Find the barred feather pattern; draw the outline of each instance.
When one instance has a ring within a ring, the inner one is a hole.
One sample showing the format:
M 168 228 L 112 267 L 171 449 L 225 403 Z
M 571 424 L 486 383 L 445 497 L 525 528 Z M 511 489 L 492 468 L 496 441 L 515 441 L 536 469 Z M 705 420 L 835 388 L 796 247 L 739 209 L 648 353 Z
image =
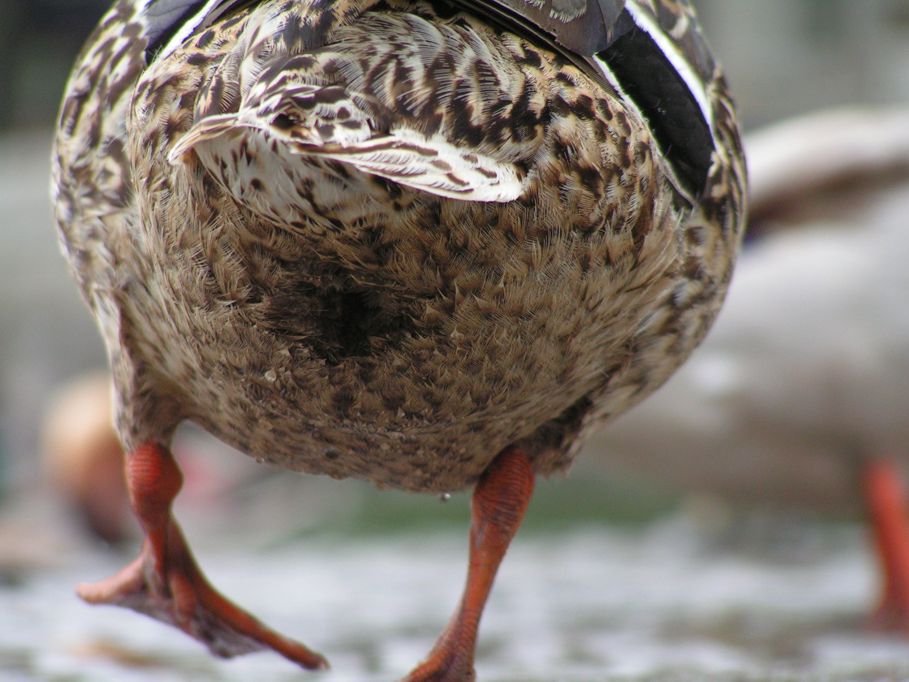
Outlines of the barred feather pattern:
M 508 32 L 455 5 L 397 0 L 268 0 L 242 4 L 148 54 L 147 0 L 119 0 L 104 18 L 77 63 L 62 106 L 54 159 L 54 194 L 62 247 L 102 331 L 113 368 L 118 429 L 127 448 L 147 440 L 166 442 L 181 420 L 190 419 L 252 456 L 289 468 L 421 491 L 452 491 L 471 484 L 501 449 L 519 443 L 530 453 L 538 473 L 567 468 L 583 433 L 627 409 L 665 381 L 703 337 L 723 300 L 743 225 L 745 173 L 734 112 L 721 74 L 705 51 L 690 5 L 680 0 L 635 0 L 624 3 L 650 15 L 688 63 L 706 101 L 715 145 L 706 185 L 695 198 L 680 191 L 647 122 L 628 98 L 533 37 Z

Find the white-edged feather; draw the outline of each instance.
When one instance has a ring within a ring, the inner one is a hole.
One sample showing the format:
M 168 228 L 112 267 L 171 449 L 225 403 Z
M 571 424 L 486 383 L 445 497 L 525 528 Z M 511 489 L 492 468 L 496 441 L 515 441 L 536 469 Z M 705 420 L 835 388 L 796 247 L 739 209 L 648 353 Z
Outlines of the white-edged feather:
M 445 197 L 470 201 L 505 202 L 517 200 L 524 192 L 524 183 L 518 170 L 514 164 L 500 161 L 490 156 L 452 144 L 440 136 L 429 137 L 410 129 L 397 129 L 388 134 L 357 143 L 342 146 L 330 144 L 320 147 L 305 144 L 295 147 L 299 153 L 316 155 L 348 164 L 364 172 L 379 176 L 408 187 Z
M 638 27 L 647 33 L 663 54 L 671 63 L 678 75 L 682 78 L 691 94 L 697 103 L 704 119 L 713 135 L 715 135 L 713 117 L 705 82 L 697 74 L 687 58 L 681 50 L 678 44 L 671 40 L 657 23 L 652 15 L 638 7 L 633 1 L 626 4 L 626 9 Z
M 207 117 L 199 122 L 178 140 L 168 155 L 170 163 L 177 163 L 197 145 L 241 128 L 252 128 L 281 140 L 292 153 L 334 160 L 351 166 L 365 173 L 378 176 L 410 188 L 449 198 L 470 201 L 505 203 L 520 198 L 526 186 L 517 167 L 471 149 L 456 146 L 438 135 L 429 137 L 416 131 L 402 128 L 358 142 L 345 135 L 343 126 L 335 126 L 338 136 L 305 135 L 295 136 L 280 134 L 248 110 L 239 113 Z
M 167 56 L 176 50 L 191 35 L 202 25 L 208 15 L 215 7 L 223 2 L 223 0 L 209 0 L 201 9 L 180 27 L 162 49 L 158 56 L 159 59 Z

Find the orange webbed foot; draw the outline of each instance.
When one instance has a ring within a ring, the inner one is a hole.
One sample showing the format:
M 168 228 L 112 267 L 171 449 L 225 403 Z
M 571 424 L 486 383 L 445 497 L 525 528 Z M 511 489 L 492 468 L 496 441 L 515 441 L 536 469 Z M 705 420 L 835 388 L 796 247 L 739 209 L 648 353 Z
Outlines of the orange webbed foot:
M 207 646 L 213 654 L 225 658 L 263 650 L 272 650 L 307 669 L 324 669 L 328 667 L 326 659 L 303 645 L 276 632 L 223 596 L 213 588 L 199 568 L 178 525 L 171 516 L 171 504 L 181 485 L 181 475 L 169 451 L 159 444 L 147 444 L 138 449 L 127 458 L 127 478 L 132 504 L 146 533 L 146 540 L 139 557 L 113 576 L 97 583 L 79 585 L 79 597 L 92 604 L 109 604 L 129 608 L 180 629 Z

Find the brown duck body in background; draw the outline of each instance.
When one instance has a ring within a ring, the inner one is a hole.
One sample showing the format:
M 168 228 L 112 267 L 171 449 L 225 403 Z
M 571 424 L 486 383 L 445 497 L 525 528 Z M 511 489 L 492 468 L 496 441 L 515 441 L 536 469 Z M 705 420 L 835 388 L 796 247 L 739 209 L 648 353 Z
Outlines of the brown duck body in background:
M 64 100 L 55 154 L 55 198 L 63 246 L 106 340 L 114 378 L 116 424 L 125 447 L 131 500 L 148 538 L 140 559 L 106 582 L 80 589 L 88 601 L 119 603 L 177 625 L 223 656 L 270 647 L 307 667 L 323 667 L 325 659 L 263 626 L 218 595 L 197 569 L 169 509 L 181 479 L 167 446 L 178 423 L 188 418 L 250 455 L 287 468 L 426 492 L 447 492 L 475 484 L 469 580 L 461 607 L 427 661 L 409 679 L 472 679 L 476 627 L 497 567 L 532 495 L 533 477 L 567 468 L 583 433 L 636 403 L 667 379 L 703 337 L 722 302 L 738 245 L 743 217 L 744 171 L 731 104 L 686 2 L 613 2 L 537 8 L 524 4 L 345 1 L 181 2 L 177 0 L 121 0 L 107 14 L 79 60 Z

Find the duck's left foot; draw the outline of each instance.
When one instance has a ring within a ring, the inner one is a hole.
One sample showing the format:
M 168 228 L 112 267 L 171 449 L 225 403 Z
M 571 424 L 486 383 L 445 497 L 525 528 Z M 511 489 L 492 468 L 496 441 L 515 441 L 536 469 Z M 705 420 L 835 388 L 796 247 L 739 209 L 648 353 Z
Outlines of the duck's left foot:
M 305 668 L 322 669 L 329 667 L 326 660 L 303 645 L 276 632 L 224 597 L 213 588 L 197 565 L 178 525 L 171 515 L 171 504 L 181 485 L 181 475 L 169 451 L 159 444 L 146 444 L 127 457 L 127 479 L 132 503 L 146 534 L 146 539 L 140 556 L 115 575 L 98 583 L 79 585 L 79 597 L 92 604 L 109 604 L 129 608 L 179 628 L 207 646 L 214 655 L 227 658 L 262 650 L 272 650 Z
M 408 675 L 403 682 L 471 682 L 475 680 L 474 655 L 479 621 L 499 566 L 513 537 L 521 524 L 534 487 L 534 475 L 529 458 L 517 448 L 509 448 L 501 453 L 488 467 L 477 484 L 473 494 L 468 576 L 461 604 L 426 660 Z
M 880 604 L 872 615 L 872 624 L 878 628 L 909 634 L 909 515 L 909 507 L 899 470 L 892 460 L 876 459 L 864 465 L 864 493 L 884 582 Z

